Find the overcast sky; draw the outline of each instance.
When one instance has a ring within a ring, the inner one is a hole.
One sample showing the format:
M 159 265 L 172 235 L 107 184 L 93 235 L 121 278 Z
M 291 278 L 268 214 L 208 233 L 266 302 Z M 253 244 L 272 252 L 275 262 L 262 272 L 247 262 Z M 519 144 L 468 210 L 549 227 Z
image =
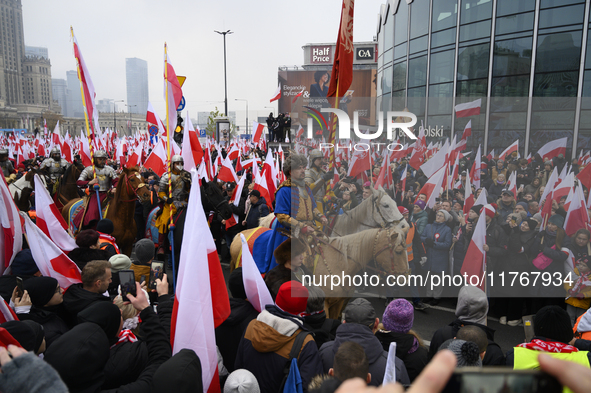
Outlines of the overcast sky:
M 23 0 L 25 45 L 48 47 L 52 68 L 52 78 L 66 79 L 66 71 L 76 69 L 69 29 L 72 25 L 93 81 L 98 99 L 126 100 L 125 58 L 136 57 L 148 61 L 150 100 L 161 117 L 165 116 L 163 92 L 163 64 L 164 42 L 168 44 L 169 56 L 177 74 L 188 77 L 182 89 L 187 102 L 183 117 L 188 109 L 192 118 L 196 118 L 199 111 L 211 111 L 215 106 L 224 111 L 223 37 L 213 31 L 231 30 L 235 33 L 227 36 L 228 111 L 237 111 L 237 125 L 244 125 L 245 103 L 234 99 L 248 99 L 250 123 L 255 117 L 268 114 L 267 106 L 277 107 L 277 103 L 270 104 L 269 100 L 277 88 L 277 70 L 279 66 L 301 66 L 303 62 L 302 46 L 308 43 L 327 43 L 336 42 L 342 0 L 301 0 L 295 1 L 273 0 L 179 0 L 175 1 L 153 0 L 105 0 L 97 1 L 75 0 Z M 371 41 L 375 35 L 377 19 L 380 7 L 387 0 L 357 0 L 355 4 L 354 41 Z M 121 102 L 118 109 L 128 111 Z

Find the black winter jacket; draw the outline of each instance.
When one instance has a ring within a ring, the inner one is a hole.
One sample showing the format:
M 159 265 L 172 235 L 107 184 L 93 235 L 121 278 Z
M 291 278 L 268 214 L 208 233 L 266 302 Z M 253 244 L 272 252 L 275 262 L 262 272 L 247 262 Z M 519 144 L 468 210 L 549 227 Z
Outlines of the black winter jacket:
M 420 346 L 413 352 L 409 353 L 414 344 L 415 338 L 412 334 L 406 333 L 399 333 L 379 330 L 375 335 L 381 343 L 384 350 L 388 351 L 391 342 L 396 342 L 396 356 L 402 360 L 407 370 L 411 384 L 429 362 L 428 348 Z

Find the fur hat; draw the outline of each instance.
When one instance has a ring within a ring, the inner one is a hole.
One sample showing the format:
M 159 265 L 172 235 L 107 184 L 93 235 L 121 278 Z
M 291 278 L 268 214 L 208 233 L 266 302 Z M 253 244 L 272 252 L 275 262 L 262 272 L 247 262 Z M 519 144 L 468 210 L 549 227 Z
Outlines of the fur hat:
M 95 246 L 98 241 L 99 237 L 99 233 L 92 229 L 87 229 L 81 231 L 76 237 L 76 243 L 79 247 L 84 248 L 88 248 L 92 246 Z
M 306 252 L 306 245 L 296 238 L 289 238 L 283 242 L 275 249 L 274 254 L 276 261 L 278 265 L 283 265 L 288 262 L 292 261 L 292 256 L 298 256 Z
M 130 268 L 132 263 L 130 259 L 127 255 L 123 254 L 115 254 L 108 260 L 111 264 L 111 270 L 113 273 L 118 272 L 122 270 L 126 270 Z
M 410 302 L 404 299 L 396 299 L 389 303 L 383 315 L 383 324 L 386 329 L 398 333 L 407 333 L 412 327 L 414 319 L 414 309 Z
M 308 159 L 303 155 L 301 155 L 293 153 L 288 156 L 285 160 L 282 170 L 286 176 L 290 176 L 290 174 L 292 167 L 295 168 L 302 167 L 300 166 L 307 167 Z
M 534 317 L 534 334 L 547 339 L 559 341 L 565 343 L 569 343 L 573 337 L 573 331 L 569 315 L 565 310 L 558 306 L 545 306 L 536 313 Z
M 283 311 L 298 317 L 305 311 L 307 306 L 308 292 L 307 288 L 297 281 L 289 281 L 280 286 L 275 303 L 277 307 Z

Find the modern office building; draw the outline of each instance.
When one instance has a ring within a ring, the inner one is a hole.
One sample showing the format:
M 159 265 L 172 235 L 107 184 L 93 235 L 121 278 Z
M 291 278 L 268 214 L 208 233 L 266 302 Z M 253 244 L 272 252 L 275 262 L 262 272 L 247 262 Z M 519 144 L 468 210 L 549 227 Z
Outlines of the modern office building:
M 68 105 L 69 95 L 70 93 L 68 89 L 67 81 L 64 79 L 60 79 L 52 78 L 52 87 L 53 99 L 57 100 L 62 109 L 62 114 L 66 117 L 71 117 L 70 109 Z
M 376 106 L 384 112 L 406 108 L 424 122 L 428 141 L 438 142 L 462 132 L 471 119 L 472 137 L 468 139 L 468 149 L 476 149 L 480 143 L 487 153 L 493 149 L 498 153 L 518 139 L 521 156 L 536 152 L 545 142 L 563 137 L 568 137 L 568 154 L 591 149 L 591 57 L 588 35 L 591 6 L 588 0 L 389 0 L 380 9 L 377 26 L 378 48 L 378 77 Z M 480 115 L 458 118 L 453 114 L 455 105 L 480 99 L 482 104 Z
M 48 48 L 42 47 L 25 46 L 25 55 L 28 56 L 43 57 L 41 58 L 49 59 L 48 52 Z
M 145 113 L 147 109 L 149 98 L 147 61 L 136 58 L 126 58 L 126 65 L 127 97 L 127 102 L 130 106 L 132 113 Z
M 82 101 L 82 97 L 80 93 L 80 82 L 78 78 L 77 70 L 71 70 L 66 72 L 67 81 L 67 85 L 69 92 L 69 97 L 68 106 L 72 112 L 68 116 L 79 118 L 84 118 L 84 111 Z

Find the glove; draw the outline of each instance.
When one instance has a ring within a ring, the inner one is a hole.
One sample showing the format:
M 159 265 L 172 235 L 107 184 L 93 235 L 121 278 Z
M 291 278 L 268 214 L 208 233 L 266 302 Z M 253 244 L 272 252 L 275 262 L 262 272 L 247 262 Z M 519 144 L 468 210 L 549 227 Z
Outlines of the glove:
M 313 233 L 314 231 L 314 229 L 309 228 L 311 227 L 305 226 L 301 229 L 301 233 L 304 234 Z
M 425 240 L 425 244 L 426 246 L 431 248 L 433 247 L 435 242 L 432 238 L 429 238 Z
M 166 204 L 170 205 L 173 201 L 172 198 L 168 198 L 165 200 L 165 204 Z
M 324 181 L 329 181 L 333 179 L 334 175 L 334 173 L 330 172 L 326 172 L 322 177 Z

